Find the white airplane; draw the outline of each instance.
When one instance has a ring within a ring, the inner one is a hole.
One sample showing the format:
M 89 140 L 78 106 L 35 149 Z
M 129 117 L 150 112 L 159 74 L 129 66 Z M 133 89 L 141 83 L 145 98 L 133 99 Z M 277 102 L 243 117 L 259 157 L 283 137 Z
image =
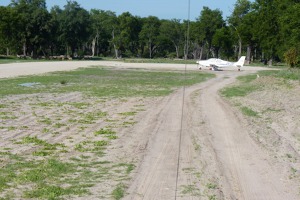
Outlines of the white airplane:
M 215 58 L 211 58 L 207 60 L 201 60 L 197 61 L 198 68 L 201 69 L 203 68 L 201 67 L 209 67 L 211 71 L 212 70 L 215 71 L 219 71 L 219 68 L 226 67 L 234 66 L 238 67 L 238 71 L 240 71 L 240 68 L 245 65 L 244 64 L 246 56 L 242 56 L 238 61 L 239 62 L 231 62 Z

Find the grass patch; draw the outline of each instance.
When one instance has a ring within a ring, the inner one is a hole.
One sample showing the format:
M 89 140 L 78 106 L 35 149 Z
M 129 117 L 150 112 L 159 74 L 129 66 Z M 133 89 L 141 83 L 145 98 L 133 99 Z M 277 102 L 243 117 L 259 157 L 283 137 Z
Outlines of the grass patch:
M 119 164 L 112 166 L 116 168 L 117 168 L 121 167 L 126 169 L 125 172 L 126 170 L 126 174 L 130 174 L 132 170 L 133 171 L 135 167 L 135 165 L 133 164 L 128 163 L 130 164 L 127 163 L 119 163 Z
M 119 200 L 124 197 L 125 192 L 125 188 L 126 189 L 124 184 L 120 183 L 120 185 L 119 183 L 113 191 L 112 190 L 112 195 L 113 199 L 118 200 Z
M 275 112 L 279 112 L 283 111 L 283 109 L 279 109 L 267 108 L 266 110 L 262 111 L 263 115 L 264 113 Z
M 91 124 L 95 122 L 95 120 L 99 119 L 103 117 L 107 116 L 107 112 L 97 111 L 95 112 L 89 112 L 84 114 L 82 118 L 77 121 L 80 123 L 87 124 Z
M 103 140 L 99 140 L 101 141 L 84 141 L 75 145 L 75 150 L 79 151 L 80 152 L 99 152 L 103 153 L 102 152 L 109 143 L 110 142 Z
M 26 191 L 24 195 L 25 198 L 35 198 L 52 200 L 61 199 L 59 198 L 65 195 L 81 195 L 89 192 L 88 191 L 88 190 L 76 187 L 70 187 L 64 188 L 59 186 L 43 184 L 30 191 Z
M 39 119 L 38 122 L 43 123 L 47 125 L 51 125 L 52 123 L 51 119 L 50 118 L 42 117 L 42 119 Z
M 209 183 L 206 185 L 208 189 L 216 189 L 217 187 L 218 186 L 214 183 Z
M 120 181 L 126 179 L 135 167 L 133 163 L 122 163 L 116 164 L 109 161 L 98 160 L 94 160 L 94 157 L 86 156 L 83 153 L 82 156 L 70 158 L 70 162 L 61 161 L 54 158 L 33 160 L 28 160 L 28 158 L 24 156 L 19 156 L 6 152 L 0 152 L 0 156 L 11 161 L 1 168 L 0 169 L 0 191 L 4 196 L 8 196 L 11 191 L 15 189 L 19 191 L 16 198 L 21 199 L 25 198 L 36 199 L 64 199 L 64 197 L 84 196 L 90 194 L 90 188 L 97 183 L 101 183 L 104 181 L 115 180 Z M 113 191 L 110 190 L 106 195 L 110 195 L 115 199 L 120 199 L 124 196 L 126 187 L 124 184 L 121 183 L 117 184 Z M 101 147 L 107 145 L 107 142 L 103 141 L 99 141 L 95 142 L 87 142 L 91 145 L 99 146 Z M 37 140 L 29 140 L 33 142 Z M 29 188 L 25 186 L 30 186 Z
M 238 86 L 234 86 L 225 88 L 220 91 L 222 96 L 229 98 L 232 97 L 243 97 L 249 94 L 254 91 L 255 91 L 259 88 L 258 86 L 244 85 L 240 85 Z
M 170 72 L 165 71 L 161 72 L 159 71 L 127 70 L 120 70 L 96 67 L 92 68 L 86 68 L 73 71 L 51 73 L 44 75 L 25 76 L 16 78 L 0 79 L 0 97 L 8 95 L 21 94 L 46 93 L 54 93 L 81 92 L 90 95 L 102 97 L 121 97 L 144 96 L 148 97 L 168 95 L 176 88 L 186 85 L 186 86 L 201 82 L 213 77 L 215 76 L 212 74 L 197 72 L 189 72 L 185 75 L 181 72 L 176 71 Z M 41 83 L 30 87 L 20 86 L 24 83 Z M 68 80 L 68 84 L 61 84 L 60 80 Z
M 123 113 L 119 113 L 119 115 L 124 116 L 132 116 L 136 115 L 136 112 L 125 112 Z
M 64 145 L 60 143 L 51 144 L 46 142 L 46 141 L 38 139 L 35 135 L 34 137 L 27 136 L 20 141 L 15 143 L 18 144 L 33 144 L 38 146 L 42 146 L 43 148 L 34 152 L 33 153 L 34 156 L 48 156 L 53 154 L 55 150 L 62 149 L 60 148 L 65 148 L 65 145 Z
M 97 135 L 102 135 L 108 138 L 109 139 L 113 139 L 111 140 L 116 139 L 117 139 L 116 132 L 110 129 L 101 129 L 99 130 L 94 133 L 97 137 Z
M 2 191 L 6 188 L 13 186 L 12 182 L 20 184 L 26 184 L 31 183 L 39 185 L 47 182 L 56 180 L 70 173 L 74 172 L 75 167 L 68 163 L 64 163 L 55 159 L 51 159 L 42 161 L 37 161 L 35 162 L 31 161 L 27 161 L 20 157 L 11 157 L 12 162 L 8 164 L 0 169 L 0 191 Z
M 272 76 L 278 78 L 283 78 L 285 80 L 299 80 L 300 82 L 300 69 L 287 69 L 283 70 L 272 70 L 260 71 L 259 74 L 261 76 Z
M 252 75 L 241 76 L 236 79 L 239 81 L 237 85 L 225 88 L 220 91 L 221 95 L 228 98 L 235 97 L 242 97 L 247 95 L 264 87 L 264 85 L 259 85 L 252 82 L 257 79 L 257 74 L 250 74 Z M 298 69 L 286 69 L 282 70 L 271 70 L 259 71 L 258 74 L 260 79 L 263 79 L 264 77 L 271 76 L 279 79 L 283 79 L 284 81 L 291 80 L 299 80 L 300 82 L 300 70 Z
M 243 83 L 249 83 L 256 79 L 257 77 L 257 75 L 255 74 L 250 74 L 252 75 L 242 76 L 237 77 L 237 81 L 238 80 Z
M 199 189 L 194 185 L 185 185 L 187 186 L 183 186 L 182 190 L 182 194 L 186 194 L 194 196 L 200 196 L 201 194 Z
M 241 107 L 241 110 L 244 115 L 252 117 L 258 117 L 258 113 L 254 111 L 250 108 L 246 107 Z

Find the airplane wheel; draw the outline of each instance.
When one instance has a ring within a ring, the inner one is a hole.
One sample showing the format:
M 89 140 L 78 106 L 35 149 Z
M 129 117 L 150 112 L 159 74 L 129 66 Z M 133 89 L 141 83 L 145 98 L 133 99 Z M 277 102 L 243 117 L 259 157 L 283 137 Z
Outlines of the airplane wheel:
M 237 70 L 240 71 L 240 69 Z

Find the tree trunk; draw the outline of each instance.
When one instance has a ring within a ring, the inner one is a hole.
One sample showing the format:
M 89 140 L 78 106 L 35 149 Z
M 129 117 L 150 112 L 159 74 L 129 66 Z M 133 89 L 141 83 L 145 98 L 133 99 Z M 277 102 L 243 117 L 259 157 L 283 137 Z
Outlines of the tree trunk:
M 9 48 L 5 49 L 7 50 L 7 56 L 9 56 L 10 52 L 9 53 Z
M 152 48 L 150 43 L 149 46 L 149 58 L 152 59 Z
M 118 60 L 119 58 L 119 53 L 117 48 L 115 44 L 113 44 L 114 48 L 115 56 Z
M 67 56 L 69 56 L 69 48 L 67 44 L 66 48 L 67 52 Z
M 116 45 L 113 41 L 113 44 L 115 55 L 116 58 L 119 59 L 119 50 L 118 50 Z M 112 32 L 112 38 L 114 42 L 115 37 L 114 30 Z
M 24 42 L 23 45 L 23 55 L 26 56 L 26 42 Z
M 272 66 L 273 64 L 273 59 L 271 58 L 268 62 L 268 66 Z
M 200 47 L 199 59 L 202 60 L 203 52 L 203 46 Z
M 238 60 L 241 56 L 242 52 L 242 41 L 239 35 L 239 47 L 238 56 Z
M 96 56 L 95 55 L 96 47 L 96 38 L 94 38 L 92 42 L 92 57 Z
M 251 47 L 249 44 L 247 47 L 247 53 L 246 60 L 246 64 L 250 64 L 251 60 Z
M 176 53 L 176 58 L 179 58 L 179 46 L 175 45 Z
M 149 58 L 152 59 L 152 43 L 150 37 L 148 41 L 149 54 Z

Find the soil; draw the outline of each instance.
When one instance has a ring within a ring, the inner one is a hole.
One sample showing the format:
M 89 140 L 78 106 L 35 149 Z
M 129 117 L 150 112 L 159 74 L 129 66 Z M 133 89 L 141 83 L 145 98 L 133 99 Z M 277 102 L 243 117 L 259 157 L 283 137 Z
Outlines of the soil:
M 299 175 L 300 171 L 300 123 L 299 119 L 300 109 L 300 87 L 298 82 L 292 82 L 274 87 L 274 80 L 255 80 L 270 84 L 270 88 L 252 93 L 245 97 L 230 99 L 225 99 L 220 96 L 219 90 L 235 82 L 237 76 L 254 73 L 265 68 L 245 67 L 239 72 L 233 68 L 229 68 L 223 71 L 214 72 L 216 77 L 203 83 L 188 87 L 179 89 L 170 95 L 165 97 L 144 99 L 138 98 L 107 100 L 101 103 L 96 99 L 91 98 L 83 100 L 81 94 L 75 93 L 52 96 L 39 95 L 17 96 L 1 99 L 1 103 L 14 102 L 15 106 L 5 109 L 13 113 L 21 113 L 16 120 L 4 122 L 19 127 L 30 127 L 25 131 L 19 130 L 9 131 L 5 129 L 0 129 L 0 148 L 15 147 L 13 141 L 30 134 L 39 134 L 42 129 L 47 127 L 38 122 L 37 116 L 46 116 L 53 119 L 61 118 L 66 124 L 72 116 L 64 113 L 64 109 L 53 107 L 45 109 L 38 107 L 36 111 L 31 105 L 41 102 L 84 102 L 92 105 L 89 110 L 97 109 L 107 112 L 110 117 L 118 122 L 118 138 L 107 148 L 105 158 L 113 162 L 133 162 L 136 167 L 131 174 L 129 179 L 124 181 L 128 187 L 124 199 L 168 200 L 173 199 L 221 199 L 258 200 L 262 199 L 279 200 L 285 199 L 294 200 L 300 199 L 299 191 L 300 183 Z M 100 65 L 121 68 L 134 68 L 180 70 L 198 70 L 196 65 L 156 64 L 93 61 L 91 62 L 63 62 L 6 64 L 0 65 L 0 78 L 41 73 L 60 70 L 70 70 L 91 65 Z M 40 137 L 51 144 L 60 141 L 71 148 L 89 135 L 73 134 L 81 128 L 75 125 L 61 128 L 63 134 L 56 135 L 44 134 Z M 102 182 L 92 188 L 91 195 L 81 199 L 99 199 L 99 192 L 110 191 L 115 182 L 111 181 L 104 184 Z M 255 118 L 243 115 L 237 105 L 241 105 L 249 107 L 259 113 L 259 117 Z M 94 125 L 88 126 L 85 130 L 85 134 L 91 134 L 96 130 L 105 126 L 105 121 L 99 119 Z M 15 149 L 13 153 L 20 154 L 33 149 L 26 147 Z M 132 112 L 138 111 L 135 116 L 122 117 L 117 113 Z M 130 126 L 121 126 L 128 121 L 135 122 Z M 102 199 L 108 199 L 107 195 Z

